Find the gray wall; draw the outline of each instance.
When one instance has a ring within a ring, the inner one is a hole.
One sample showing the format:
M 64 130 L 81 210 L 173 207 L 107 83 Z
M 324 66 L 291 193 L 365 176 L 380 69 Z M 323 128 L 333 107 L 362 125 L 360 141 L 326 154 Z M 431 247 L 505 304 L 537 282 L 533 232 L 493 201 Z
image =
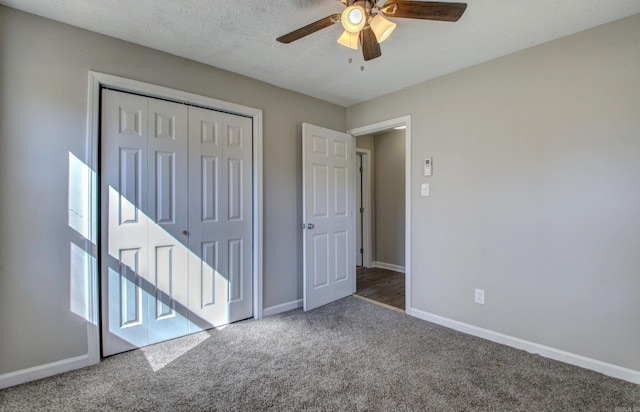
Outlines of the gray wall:
M 373 135 L 362 135 L 356 137 L 356 147 L 360 149 L 364 149 L 369 150 L 373 153 L 374 149 L 374 144 L 375 144 Z
M 348 108 L 347 125 L 349 129 L 412 113 L 412 239 L 412 307 L 422 311 L 635 370 L 640 370 L 640 144 L 640 14 L 492 61 Z M 422 176 L 422 158 L 433 155 L 434 165 L 433 177 Z M 483 307 L 473 303 L 474 288 L 486 289 L 486 303 Z M 431 197 L 420 197 L 420 183 L 430 182 Z
M 401 266 L 405 265 L 405 144 L 405 132 L 401 130 L 391 130 L 391 131 L 374 136 L 374 155 L 375 161 L 374 166 L 375 184 L 374 196 L 375 202 L 375 261 Z
M 93 70 L 182 90 L 264 110 L 264 214 L 265 219 L 264 290 L 264 306 L 268 307 L 302 298 L 301 203 L 301 122 L 307 122 L 338 130 L 346 130 L 344 108 L 201 64 L 6 8 L 0 8 L 0 330 L 0 374 L 86 354 L 87 350 L 86 321 L 70 312 L 70 243 L 82 243 L 82 237 L 68 227 L 68 158 L 70 152 L 81 160 L 86 161 L 85 145 L 88 71 Z

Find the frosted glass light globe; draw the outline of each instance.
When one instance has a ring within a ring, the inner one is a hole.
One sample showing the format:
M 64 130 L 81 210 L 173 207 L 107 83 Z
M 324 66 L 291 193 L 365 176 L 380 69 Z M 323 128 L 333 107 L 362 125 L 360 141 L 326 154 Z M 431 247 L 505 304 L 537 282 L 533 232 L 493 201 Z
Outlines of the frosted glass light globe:
M 341 22 L 345 30 L 349 32 L 354 33 L 358 32 L 364 28 L 366 21 L 366 12 L 363 7 L 358 5 L 346 7 L 341 16 Z

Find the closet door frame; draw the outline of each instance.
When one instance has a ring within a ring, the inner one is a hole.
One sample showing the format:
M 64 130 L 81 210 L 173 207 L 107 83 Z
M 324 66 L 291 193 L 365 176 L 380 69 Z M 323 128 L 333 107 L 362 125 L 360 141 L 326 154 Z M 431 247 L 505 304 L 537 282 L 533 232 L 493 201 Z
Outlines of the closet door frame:
M 253 319 L 260 319 L 263 315 L 263 184 L 263 117 L 262 110 L 152 84 L 93 71 L 89 71 L 86 150 L 87 167 L 94 171 L 93 176 L 99 175 L 100 143 L 99 139 L 100 129 L 100 104 L 101 88 L 108 88 L 131 93 L 188 104 L 250 118 L 252 122 L 252 134 L 253 156 L 252 160 L 253 224 Z M 101 276 L 99 264 L 95 263 L 90 269 L 92 289 L 89 305 L 89 316 L 96 323 L 87 325 L 88 350 L 87 365 L 100 362 L 100 343 L 99 288 Z M 88 179 L 86 190 L 89 195 L 89 203 L 90 238 L 98 241 L 97 245 L 87 239 L 87 250 L 93 250 L 99 253 L 101 246 L 99 242 L 98 229 L 100 225 L 100 205 L 99 201 L 100 187 L 96 178 Z

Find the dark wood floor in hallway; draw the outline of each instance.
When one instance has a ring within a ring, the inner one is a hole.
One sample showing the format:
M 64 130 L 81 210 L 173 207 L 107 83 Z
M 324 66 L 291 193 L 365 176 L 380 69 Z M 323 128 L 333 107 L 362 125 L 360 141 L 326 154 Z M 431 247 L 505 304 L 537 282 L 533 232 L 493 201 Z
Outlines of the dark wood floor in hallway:
M 400 309 L 405 310 L 405 277 L 403 273 L 392 271 L 387 269 L 358 267 L 356 275 L 357 275 L 356 295 Z

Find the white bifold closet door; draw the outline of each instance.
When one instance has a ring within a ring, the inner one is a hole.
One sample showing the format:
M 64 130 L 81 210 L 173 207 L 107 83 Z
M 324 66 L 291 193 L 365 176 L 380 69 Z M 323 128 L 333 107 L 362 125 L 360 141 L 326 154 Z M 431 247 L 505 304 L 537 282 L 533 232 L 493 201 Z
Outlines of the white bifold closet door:
M 204 329 L 247 318 L 253 316 L 252 297 L 252 275 L 253 235 L 252 212 L 252 139 L 250 119 L 205 109 L 189 107 L 189 191 L 198 195 L 192 197 L 189 206 L 191 259 L 189 265 L 190 278 L 189 305 L 192 322 L 191 331 Z
M 163 100 L 103 89 L 101 127 L 101 271 L 103 356 L 113 354 L 247 318 L 252 316 L 252 140 L 251 119 Z

